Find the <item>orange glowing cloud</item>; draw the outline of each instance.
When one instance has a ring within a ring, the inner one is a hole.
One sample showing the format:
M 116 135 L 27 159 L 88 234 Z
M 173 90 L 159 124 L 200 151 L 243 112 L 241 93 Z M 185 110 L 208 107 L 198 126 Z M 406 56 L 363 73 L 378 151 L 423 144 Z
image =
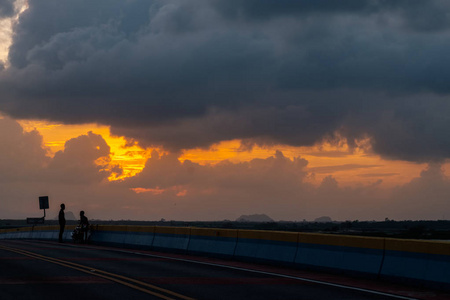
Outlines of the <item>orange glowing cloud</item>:
M 154 188 L 131 188 L 134 192 L 138 194 L 145 193 L 150 193 L 154 195 L 159 195 L 165 192 L 167 190 L 165 189 L 161 189 L 158 187 Z
M 324 178 L 331 175 L 338 180 L 342 186 L 352 186 L 360 184 L 369 184 L 381 180 L 385 186 L 393 186 L 408 182 L 413 178 L 419 176 L 421 171 L 425 168 L 425 164 L 420 164 L 402 161 L 391 161 L 383 159 L 378 155 L 371 153 L 370 148 L 370 141 L 361 141 L 359 145 L 351 149 L 345 140 L 332 144 L 327 142 L 309 147 L 297 147 L 282 145 L 276 145 L 264 147 L 255 146 L 250 149 L 243 148 L 239 139 L 238 140 L 224 141 L 214 145 L 209 149 L 197 149 L 185 150 L 179 158 L 182 162 L 187 160 L 204 165 L 209 165 L 213 166 L 223 161 L 229 161 L 235 163 L 247 161 L 258 158 L 263 159 L 272 156 L 275 151 L 279 150 L 288 158 L 302 157 L 308 161 L 309 181 L 314 184 L 320 184 Z M 51 157 L 58 151 L 63 150 L 65 142 L 70 139 L 85 134 L 89 131 L 102 136 L 111 148 L 110 166 L 119 166 L 122 172 L 113 172 L 109 180 L 118 180 L 134 176 L 143 170 L 145 163 L 150 156 L 153 149 L 143 149 L 134 143 L 130 143 L 122 137 L 111 136 L 109 127 L 95 124 L 67 125 L 35 120 L 21 120 L 19 122 L 25 131 L 37 130 L 43 136 L 44 146 L 48 149 L 48 153 Z M 135 190 L 136 193 L 150 192 L 160 194 L 160 190 Z M 183 196 L 188 192 L 179 190 L 178 195 Z
M 344 139 L 338 143 L 334 143 L 324 142 L 315 146 L 305 147 L 297 147 L 282 145 L 276 145 L 268 147 L 263 147 L 255 146 L 248 150 L 242 149 L 240 140 L 225 141 L 217 144 L 209 149 L 197 149 L 185 151 L 180 158 L 181 161 L 188 160 L 202 164 L 216 164 L 224 160 L 235 162 L 249 161 L 256 158 L 262 159 L 272 156 L 275 151 L 279 150 L 288 158 L 302 157 L 308 161 L 308 169 L 311 174 L 310 179 L 311 183 L 319 184 L 326 177 L 332 175 L 343 185 L 370 184 L 378 180 L 383 180 L 385 185 L 392 186 L 408 182 L 413 178 L 419 176 L 421 171 L 425 168 L 426 164 L 421 164 L 402 161 L 394 161 L 382 159 L 379 155 L 373 154 L 370 150 L 370 140 L 361 141 L 355 148 L 350 148 L 347 142 Z
M 110 140 L 108 128 L 100 135 L 102 127 L 94 125 L 82 128 L 68 127 L 69 131 L 64 132 L 66 125 L 43 124 L 27 127 L 28 133 L 14 119 L 0 117 L 0 133 L 4 142 L 0 146 L 2 168 L 10 172 L 4 172 L 0 186 L 4 192 L 6 201 L 1 212 L 3 216 L 13 215 L 23 218 L 35 211 L 34 200 L 36 193 L 50 195 L 54 204 L 63 201 L 74 210 L 87 210 L 91 218 L 124 218 L 148 220 L 165 218 L 185 220 L 212 220 L 235 219 L 241 214 L 266 213 L 277 220 L 311 220 L 322 215 L 328 215 L 337 220 L 398 218 L 425 219 L 446 218 L 440 213 L 448 208 L 449 180 L 442 171 L 449 165 L 435 164 L 422 169 L 421 164 L 384 160 L 370 152 L 370 147 L 362 146 L 350 148 L 345 141 L 336 144 L 324 143 L 311 147 L 289 147 L 281 145 L 269 147 L 255 147 L 244 150 L 239 141 L 220 142 L 210 150 L 186 150 L 183 156 L 154 150 L 151 154 L 142 149 L 142 157 L 146 163 L 141 172 L 125 177 L 119 182 L 111 182 L 107 180 L 112 172 L 122 172 L 110 163 L 119 150 L 124 152 L 123 167 L 138 154 L 129 149 L 137 146 L 114 137 Z M 49 142 L 62 142 L 65 146 L 61 151 L 51 147 Z M 119 149 L 111 152 L 112 145 L 118 140 Z M 17 212 L 18 205 L 24 209 Z M 46 143 L 48 150 L 41 148 Z
M 183 190 L 179 192 L 175 195 L 178 197 L 183 197 L 187 195 L 188 191 L 187 190 Z
M 44 145 L 47 149 L 50 156 L 53 156 L 56 152 L 64 149 L 65 142 L 70 139 L 77 137 L 91 131 L 102 136 L 111 148 L 111 157 L 110 164 L 120 166 L 123 171 L 123 174 L 113 174 L 109 180 L 117 180 L 132 176 L 142 171 L 149 154 L 149 150 L 145 150 L 135 144 L 130 144 L 122 137 L 116 137 L 111 135 L 108 126 L 103 126 L 95 124 L 69 125 L 59 124 L 50 122 L 34 120 L 18 120 L 25 131 L 37 130 L 43 137 Z
M 153 195 L 160 195 L 166 192 L 172 191 L 175 192 L 175 196 L 178 197 L 183 197 L 187 195 L 188 191 L 182 187 L 178 186 L 174 186 L 169 188 L 164 189 L 157 186 L 158 187 L 152 188 L 129 188 L 137 194 L 148 193 L 152 194 Z

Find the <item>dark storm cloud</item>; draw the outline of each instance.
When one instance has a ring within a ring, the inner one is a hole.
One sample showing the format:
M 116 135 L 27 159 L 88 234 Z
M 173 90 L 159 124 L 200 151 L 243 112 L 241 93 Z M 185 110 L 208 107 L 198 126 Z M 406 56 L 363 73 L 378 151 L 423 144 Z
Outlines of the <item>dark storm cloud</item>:
M 0 19 L 6 17 L 11 17 L 14 13 L 14 0 L 0 0 Z
M 399 0 L 395 1 L 385 0 L 349 0 L 345 1 L 323 0 L 310 1 L 308 0 L 299 0 L 295 1 L 285 0 L 277 1 L 276 5 L 272 0 L 243 0 L 231 1 L 213 0 L 214 5 L 223 16 L 233 19 L 238 19 L 242 18 L 247 20 L 262 21 L 269 19 L 284 17 L 293 17 L 310 16 L 316 14 L 360 14 L 363 16 L 393 12 L 402 17 L 402 22 L 408 27 L 414 30 L 425 31 L 440 30 L 446 28 L 450 25 L 447 11 L 449 7 L 445 0 L 432 1 L 414 0 Z
M 447 53 L 450 47 L 449 4 L 445 1 L 272 1 L 180 1 L 142 1 L 104 0 L 95 2 L 62 0 L 57 2 L 29 1 L 29 9 L 23 13 L 14 28 L 13 42 L 9 54 L 9 67 L 0 72 L 0 109 L 12 116 L 23 118 L 41 118 L 68 123 L 95 122 L 111 125 L 114 133 L 139 140 L 142 145 L 161 145 L 172 150 L 208 146 L 221 140 L 238 138 L 263 144 L 283 143 L 291 145 L 310 145 L 332 136 L 338 131 L 348 139 L 371 138 L 375 152 L 388 157 L 412 160 L 439 160 L 450 156 L 448 93 L 450 89 L 450 59 Z
M 241 18 L 261 20 L 283 16 L 290 16 L 307 15 L 313 13 L 349 13 L 370 12 L 377 9 L 381 6 L 387 5 L 392 6 L 389 1 L 351 0 L 343 2 L 339 2 L 331 0 L 323 0 L 311 1 L 305 0 L 293 1 L 285 0 L 279 1 L 275 4 L 270 0 L 245 0 L 229 1 L 213 0 L 214 4 L 223 15 L 230 18 Z
M 427 94 L 423 95 L 411 95 L 399 97 L 392 97 L 389 102 L 378 101 L 373 103 L 380 104 L 380 109 L 369 105 L 359 108 L 359 112 L 348 119 L 344 131 L 348 130 L 345 136 L 352 137 L 360 136 L 363 132 L 372 137 L 373 141 L 372 145 L 375 152 L 382 154 L 387 157 L 415 161 L 440 161 L 450 155 L 450 141 L 447 137 L 450 133 L 450 103 L 447 95 L 439 95 Z

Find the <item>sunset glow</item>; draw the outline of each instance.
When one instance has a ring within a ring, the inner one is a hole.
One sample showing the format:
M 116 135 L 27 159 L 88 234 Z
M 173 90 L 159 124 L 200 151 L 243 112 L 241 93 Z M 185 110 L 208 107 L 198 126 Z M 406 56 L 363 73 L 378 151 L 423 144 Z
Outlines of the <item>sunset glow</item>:
M 0 2 L 0 168 L 7 171 L 0 174 L 0 189 L 4 192 L 0 217 L 25 218 L 33 212 L 36 195 L 49 195 L 55 204 L 63 200 L 73 211 L 86 209 L 91 216 L 105 219 L 180 220 L 234 220 L 243 214 L 266 214 L 276 220 L 312 220 L 325 215 L 335 220 L 432 219 L 450 218 L 450 146 L 449 137 L 450 119 L 448 51 L 449 3 L 435 0 L 413 2 L 359 1 L 357 5 L 333 2 L 267 1 L 256 4 L 251 1 L 112 1 L 98 0 L 94 9 L 80 2 L 68 0 L 52 1 L 17 0 Z
M 115 137 L 110 135 L 109 127 L 95 124 L 67 125 L 42 121 L 24 120 L 18 121 L 23 127 L 25 131 L 37 130 L 43 137 L 44 146 L 48 149 L 48 154 L 53 157 L 56 152 L 63 150 L 67 140 L 77 137 L 91 131 L 102 136 L 111 148 L 111 164 L 120 166 L 123 170 L 123 174 L 117 176 L 113 175 L 108 179 L 112 180 L 118 180 L 136 175 L 143 169 L 148 156 L 152 149 L 146 150 L 136 145 L 129 146 L 126 140 L 122 137 Z
M 362 148 L 350 149 L 345 141 L 333 145 L 327 142 L 311 147 L 296 147 L 281 145 L 266 147 L 255 146 L 250 149 L 242 148 L 240 140 L 232 140 L 216 144 L 209 149 L 199 149 L 185 150 L 179 158 L 182 162 L 187 160 L 204 165 L 214 165 L 226 159 L 234 163 L 249 161 L 256 159 L 264 159 L 273 155 L 276 150 L 281 151 L 288 158 L 302 157 L 308 161 L 308 169 L 311 175 L 309 179 L 311 183 L 318 184 L 326 177 L 332 175 L 344 186 L 353 186 L 361 184 L 371 184 L 383 179 L 383 186 L 390 187 L 405 183 L 418 176 L 427 165 L 400 161 L 383 160 L 379 156 L 372 153 L 368 153 Z M 111 148 L 111 164 L 120 166 L 123 170 L 123 174 L 110 176 L 109 180 L 119 180 L 127 177 L 131 177 L 141 172 L 153 149 L 144 149 L 135 144 L 130 146 L 124 138 L 111 136 L 109 127 L 94 124 L 72 125 L 59 124 L 42 121 L 19 120 L 25 131 L 37 130 L 43 137 L 45 147 L 49 148 L 49 155 L 53 156 L 57 151 L 63 150 L 66 141 L 91 131 L 102 136 Z M 136 189 L 136 193 L 149 192 L 160 194 L 158 189 L 142 190 Z
M 266 147 L 254 147 L 250 150 L 242 150 L 240 140 L 235 140 L 218 143 L 208 150 L 204 150 L 200 149 L 185 151 L 179 160 L 189 160 L 203 164 L 214 164 L 224 160 L 229 160 L 233 162 L 249 161 L 258 158 L 262 159 L 272 156 L 276 150 L 281 151 L 285 156 L 291 158 L 300 157 L 308 160 L 308 169 L 311 173 L 310 181 L 316 184 L 320 183 L 324 177 L 332 175 L 344 186 L 375 183 L 378 180 L 383 180 L 383 185 L 391 187 L 396 185 L 405 183 L 418 176 L 422 170 L 426 167 L 426 164 L 419 164 L 402 161 L 394 161 L 384 160 L 379 156 L 373 153 L 366 153 L 363 148 L 350 149 L 345 141 L 334 146 L 327 142 L 322 144 L 310 147 L 296 147 L 281 145 Z

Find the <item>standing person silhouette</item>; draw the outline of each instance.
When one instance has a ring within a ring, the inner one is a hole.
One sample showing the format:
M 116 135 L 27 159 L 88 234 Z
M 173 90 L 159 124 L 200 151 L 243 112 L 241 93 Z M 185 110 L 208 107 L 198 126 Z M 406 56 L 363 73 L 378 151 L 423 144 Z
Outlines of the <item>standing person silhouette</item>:
M 59 212 L 59 216 L 58 217 L 60 229 L 59 236 L 59 243 L 62 243 L 63 241 L 63 236 L 65 225 L 66 223 L 64 209 L 65 211 L 65 205 L 63 202 L 60 206 L 61 208 Z
M 88 233 L 89 223 L 84 211 L 80 211 L 80 219 L 79 224 L 81 228 L 81 230 L 83 234 L 83 242 L 86 243 L 87 241 L 87 237 Z

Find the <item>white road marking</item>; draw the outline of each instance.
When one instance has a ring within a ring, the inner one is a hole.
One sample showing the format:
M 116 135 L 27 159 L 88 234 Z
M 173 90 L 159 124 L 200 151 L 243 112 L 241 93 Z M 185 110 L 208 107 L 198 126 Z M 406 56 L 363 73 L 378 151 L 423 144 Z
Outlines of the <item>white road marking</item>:
M 250 269 L 206 262 L 199 261 L 187 259 L 170 257 L 166 256 L 145 253 L 119 249 L 112 248 L 108 248 L 101 246 L 88 246 L 91 248 L 102 250 L 145 256 L 161 258 L 170 260 L 174 260 L 205 265 L 218 267 L 225 268 L 254 273 L 266 275 L 297 280 L 312 283 L 346 289 L 367 293 L 389 297 L 397 299 L 410 300 L 418 300 L 417 298 L 413 298 L 399 295 L 392 294 L 361 288 L 343 285 L 332 283 L 300 277 L 281 274 Z M 78 245 L 64 244 L 64 246 L 67 246 L 79 248 L 86 248 L 85 245 Z
M 116 252 L 120 252 L 144 256 L 154 257 L 186 262 L 218 267 L 232 269 L 242 271 L 255 273 L 297 280 L 307 282 L 329 286 L 352 290 L 379 295 L 385 296 L 397 299 L 412 300 L 419 300 L 416 298 L 414 298 L 398 295 L 381 292 L 367 289 L 349 286 L 332 283 L 299 277 L 281 274 L 250 269 L 225 265 L 199 261 L 187 259 L 170 257 L 152 254 L 143 253 L 134 251 L 117 249 L 109 248 L 98 247 L 99 249 Z

